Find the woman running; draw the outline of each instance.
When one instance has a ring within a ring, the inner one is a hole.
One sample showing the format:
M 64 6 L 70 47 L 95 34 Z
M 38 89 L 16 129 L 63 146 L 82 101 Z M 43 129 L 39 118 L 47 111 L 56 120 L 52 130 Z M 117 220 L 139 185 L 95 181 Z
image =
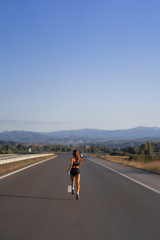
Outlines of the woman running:
M 77 192 L 76 197 L 77 201 L 79 199 L 80 183 L 80 171 L 79 166 L 81 165 L 82 161 L 78 151 L 76 150 L 73 151 L 73 156 L 70 160 L 70 165 L 67 171 L 69 174 L 70 172 L 70 176 L 72 184 L 72 194 L 74 194 L 74 189 L 75 181 L 76 179 L 77 187 Z

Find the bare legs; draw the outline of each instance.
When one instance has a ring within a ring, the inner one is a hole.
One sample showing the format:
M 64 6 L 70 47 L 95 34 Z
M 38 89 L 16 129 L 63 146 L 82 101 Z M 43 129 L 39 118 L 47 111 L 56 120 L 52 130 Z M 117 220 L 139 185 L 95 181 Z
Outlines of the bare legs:
M 79 194 L 80 188 L 80 174 L 78 174 L 77 176 L 76 174 L 76 179 L 77 187 L 77 191 Z
M 72 189 L 74 189 L 75 181 L 75 177 L 71 175 L 70 176 L 72 184 Z
M 70 175 L 71 180 L 72 184 L 72 189 L 74 189 L 75 182 L 75 178 L 76 180 L 77 191 L 79 194 L 80 188 L 80 174 L 79 174 L 75 176 Z

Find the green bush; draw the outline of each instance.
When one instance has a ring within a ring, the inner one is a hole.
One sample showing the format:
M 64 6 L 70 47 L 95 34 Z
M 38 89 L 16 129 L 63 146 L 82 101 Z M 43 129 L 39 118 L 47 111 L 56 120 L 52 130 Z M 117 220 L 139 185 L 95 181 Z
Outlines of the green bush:
M 140 155 L 134 154 L 129 157 L 129 161 L 146 162 L 144 163 L 150 162 L 155 160 L 154 156 L 150 155 Z

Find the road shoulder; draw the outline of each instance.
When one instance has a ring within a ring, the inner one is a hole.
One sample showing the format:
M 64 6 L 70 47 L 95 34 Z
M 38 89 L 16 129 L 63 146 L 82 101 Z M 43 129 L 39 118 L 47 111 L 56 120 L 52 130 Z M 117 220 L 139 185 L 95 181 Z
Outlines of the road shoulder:
M 145 171 L 146 170 L 137 169 L 133 167 L 127 166 L 117 163 L 95 157 L 87 156 L 87 159 L 108 169 L 115 172 L 120 175 L 129 179 L 151 190 L 160 194 L 160 175 L 153 173 Z

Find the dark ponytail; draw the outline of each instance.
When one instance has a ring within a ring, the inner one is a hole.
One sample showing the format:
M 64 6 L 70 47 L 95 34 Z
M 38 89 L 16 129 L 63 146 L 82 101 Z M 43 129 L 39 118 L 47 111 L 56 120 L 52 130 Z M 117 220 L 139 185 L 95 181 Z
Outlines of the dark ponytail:
M 78 163 L 81 165 L 82 163 L 81 157 L 80 156 L 78 150 L 73 150 L 73 155 Z

